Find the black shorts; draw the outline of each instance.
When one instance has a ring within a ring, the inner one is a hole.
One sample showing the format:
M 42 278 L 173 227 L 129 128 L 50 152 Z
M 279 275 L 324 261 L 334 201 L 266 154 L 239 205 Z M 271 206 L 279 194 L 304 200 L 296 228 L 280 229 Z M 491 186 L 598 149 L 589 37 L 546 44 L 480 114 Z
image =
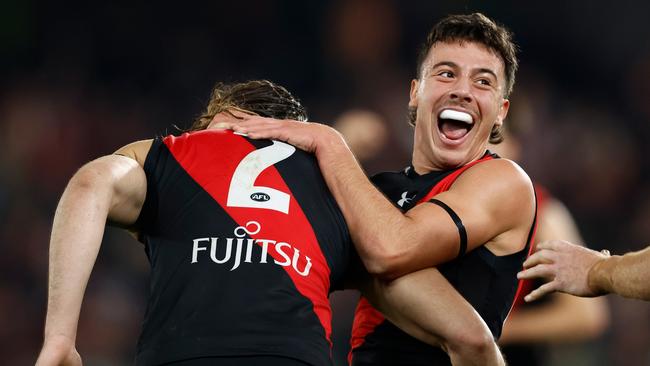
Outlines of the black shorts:
M 312 366 L 305 362 L 295 359 L 277 356 L 239 356 L 237 357 L 204 357 L 162 364 L 164 365 L 175 366 Z

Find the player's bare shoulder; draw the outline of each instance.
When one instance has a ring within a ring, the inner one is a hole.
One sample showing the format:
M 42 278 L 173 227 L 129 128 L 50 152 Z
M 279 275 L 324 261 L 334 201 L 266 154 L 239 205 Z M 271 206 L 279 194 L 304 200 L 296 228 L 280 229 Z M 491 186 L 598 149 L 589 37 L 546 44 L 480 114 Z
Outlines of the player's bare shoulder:
M 137 161 L 140 166 L 143 167 L 148 153 L 152 145 L 153 141 L 151 138 L 146 140 L 140 140 L 126 145 L 114 152 L 115 155 L 119 155 L 123 156 L 128 157 Z
M 475 190 L 478 186 L 484 194 L 492 195 L 501 201 L 504 199 L 521 199 L 534 201 L 534 190 L 532 182 L 530 178 L 527 174 L 518 164 L 511 160 L 501 158 L 484 161 L 474 165 L 462 174 L 454 185 L 471 185 Z

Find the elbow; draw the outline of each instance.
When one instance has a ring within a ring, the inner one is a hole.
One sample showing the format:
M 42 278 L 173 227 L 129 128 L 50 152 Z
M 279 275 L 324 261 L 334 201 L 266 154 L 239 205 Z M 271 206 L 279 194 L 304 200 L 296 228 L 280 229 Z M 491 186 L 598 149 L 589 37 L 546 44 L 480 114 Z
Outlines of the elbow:
M 467 328 L 448 338 L 444 339 L 443 346 L 449 355 L 451 360 L 476 360 L 477 364 L 490 365 L 496 365 L 501 364 L 502 360 L 498 347 L 492 335 L 485 326 L 480 329 L 471 329 Z
M 403 219 L 390 224 L 390 230 L 381 230 L 384 228 L 375 226 L 371 228 L 355 223 L 350 224 L 350 231 L 354 242 L 361 259 L 368 273 L 378 279 L 385 281 L 391 281 L 420 268 L 410 268 L 414 265 L 410 262 L 414 260 L 412 253 L 416 252 L 411 244 L 417 240 L 408 235 L 404 235 L 400 233 L 409 233 L 415 231 L 411 226 L 408 226 L 410 221 Z
M 395 233 L 408 232 L 411 229 L 403 229 L 399 228 L 389 232 L 373 231 L 364 233 L 352 238 L 356 244 L 358 252 L 369 274 L 383 281 L 391 281 L 417 270 L 432 267 L 428 264 L 418 268 L 422 261 L 413 255 L 418 252 L 412 246 L 406 244 L 416 240 L 408 237 L 392 235 Z M 351 229 L 351 233 L 355 233 L 354 229 Z
M 383 281 L 391 281 L 396 279 L 405 274 L 402 269 L 402 264 L 403 256 L 397 253 L 392 253 L 384 250 L 373 253 L 368 253 L 363 260 L 366 269 L 370 275 Z
M 70 180 L 67 187 L 69 190 L 80 191 L 88 191 L 92 190 L 97 187 L 97 183 L 95 178 L 90 174 L 86 172 L 80 171 L 74 175 Z
M 91 163 L 81 168 L 69 181 L 62 198 L 78 200 L 90 200 L 102 206 L 106 206 L 107 211 L 110 202 L 114 193 L 112 182 L 109 176 L 103 172 L 96 166 L 92 166 Z
M 70 180 L 68 184 L 68 188 L 76 190 L 87 191 L 99 190 L 105 187 L 110 187 L 110 177 L 103 171 L 104 167 L 101 163 L 94 161 L 87 164 L 78 170 Z
M 76 188 L 85 189 L 91 188 L 96 185 L 99 179 L 100 172 L 89 163 L 78 170 L 73 176 L 70 180 L 69 185 Z

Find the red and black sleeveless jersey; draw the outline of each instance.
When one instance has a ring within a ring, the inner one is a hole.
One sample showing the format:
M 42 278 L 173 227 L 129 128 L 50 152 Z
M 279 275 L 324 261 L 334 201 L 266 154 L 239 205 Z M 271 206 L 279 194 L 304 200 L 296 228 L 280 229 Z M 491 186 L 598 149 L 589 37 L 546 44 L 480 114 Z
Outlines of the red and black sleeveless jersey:
M 485 321 L 496 339 L 500 336 L 503 323 L 513 304 L 519 285 L 516 275 L 528 254 L 535 226 L 533 221 L 525 248 L 519 252 L 505 256 L 496 256 L 483 246 L 438 267 L 440 271 L 456 289 L 477 311 Z M 367 365 L 450 365 L 449 358 L 445 352 L 422 342 L 401 331 L 370 305 L 365 298 L 361 298 L 356 310 L 352 333 L 351 363 L 356 366 Z M 382 173 L 373 177 L 373 181 L 380 190 L 403 211 L 407 211 L 417 204 L 428 201 L 434 196 L 449 189 L 458 176 L 475 164 L 499 157 L 488 152 L 483 158 L 457 169 L 418 175 L 411 166 L 399 173 Z
M 137 347 L 136 365 L 151 365 L 200 357 L 270 355 L 297 359 L 312 365 L 331 365 L 331 311 L 328 300 L 329 292 L 342 286 L 342 277 L 348 263 L 350 240 L 344 218 L 326 185 L 314 157 L 287 144 L 268 140 L 255 141 L 224 130 L 206 130 L 154 140 L 144 166 L 147 178 L 147 196 L 138 224 L 151 267 L 150 292 L 143 328 Z

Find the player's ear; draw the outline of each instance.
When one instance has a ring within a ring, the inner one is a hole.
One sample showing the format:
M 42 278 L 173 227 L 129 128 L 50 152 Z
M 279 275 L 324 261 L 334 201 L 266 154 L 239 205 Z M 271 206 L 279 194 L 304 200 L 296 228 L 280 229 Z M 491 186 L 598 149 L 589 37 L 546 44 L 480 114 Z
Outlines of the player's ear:
M 502 126 L 505 119 L 508 113 L 510 103 L 509 100 L 504 98 L 502 101 L 497 117 L 497 119 L 495 123 L 496 126 Z
M 417 107 L 417 99 L 419 87 L 419 82 L 416 78 L 411 81 L 410 92 L 410 98 L 408 106 L 411 107 Z

